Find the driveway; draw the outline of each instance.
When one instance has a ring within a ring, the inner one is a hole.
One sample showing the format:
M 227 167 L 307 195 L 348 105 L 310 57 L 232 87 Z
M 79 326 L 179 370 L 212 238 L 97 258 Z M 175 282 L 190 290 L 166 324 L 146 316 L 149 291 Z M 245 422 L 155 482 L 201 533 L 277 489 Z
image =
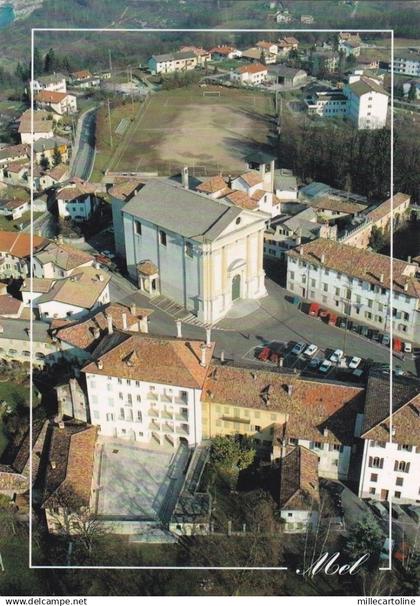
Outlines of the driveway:
M 87 181 L 90 177 L 93 166 L 95 154 L 95 135 L 96 113 L 96 108 L 92 108 L 86 112 L 80 117 L 78 122 L 76 139 L 73 150 L 71 169 L 71 176 L 76 176 Z

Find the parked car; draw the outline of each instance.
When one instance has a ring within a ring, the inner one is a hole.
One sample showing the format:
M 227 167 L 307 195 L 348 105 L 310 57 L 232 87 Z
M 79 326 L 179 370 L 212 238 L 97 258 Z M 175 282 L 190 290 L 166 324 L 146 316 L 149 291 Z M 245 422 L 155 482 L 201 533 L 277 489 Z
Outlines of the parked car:
M 313 316 L 317 316 L 320 308 L 320 305 L 317 303 L 311 303 L 309 307 L 308 314 Z
M 304 355 L 308 357 L 312 357 L 318 350 L 319 349 L 317 345 L 313 344 L 309 344 L 304 351 Z
M 306 343 L 296 343 L 291 352 L 294 355 L 298 356 L 302 354 L 306 347 Z
M 382 337 L 382 344 L 389 347 L 390 345 L 390 336 L 387 334 L 383 334 Z
M 332 313 L 330 313 L 328 319 L 328 324 L 334 326 L 336 325 L 337 318 L 336 314 Z
M 374 512 L 381 517 L 387 517 L 388 515 L 388 509 L 382 503 L 378 501 L 372 500 L 369 504 Z
M 325 373 L 329 371 L 332 366 L 332 364 L 330 360 L 324 360 L 322 364 L 320 366 L 318 370 L 323 373 Z
M 299 306 L 302 301 L 301 298 L 295 295 L 289 298 L 290 303 L 294 305 Z
M 321 364 L 322 360 L 321 358 L 315 357 L 310 360 L 308 367 L 312 369 L 316 369 Z
M 411 354 L 412 352 L 412 344 L 408 342 L 404 342 L 403 352 Z
M 415 505 L 409 505 L 406 510 L 409 516 L 418 523 L 420 522 L 420 507 Z
M 272 352 L 270 348 L 266 346 L 267 347 L 264 347 L 258 355 L 258 359 L 262 361 L 267 361 L 272 353 Z
M 349 366 L 350 369 L 357 369 L 361 362 L 362 361 L 360 357 L 354 356 L 350 359 L 348 367 Z
M 393 503 L 395 504 L 392 504 L 392 515 L 397 519 L 401 519 L 399 518 L 404 517 L 404 512 L 402 508 L 397 504 Z
M 344 317 L 340 317 L 340 315 L 337 319 L 336 324 L 339 328 L 341 328 L 345 329 L 346 327 L 346 318 Z
M 337 349 L 330 355 L 330 361 L 333 363 L 338 363 L 343 358 L 344 354 L 343 350 Z

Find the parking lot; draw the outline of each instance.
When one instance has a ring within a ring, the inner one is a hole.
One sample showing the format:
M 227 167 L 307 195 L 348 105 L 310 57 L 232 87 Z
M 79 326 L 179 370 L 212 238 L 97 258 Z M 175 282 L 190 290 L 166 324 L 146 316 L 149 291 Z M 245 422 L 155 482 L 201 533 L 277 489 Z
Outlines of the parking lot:
M 311 344 L 303 341 L 299 342 L 293 341 L 286 342 L 273 340 L 257 346 L 249 350 L 243 357 L 246 360 L 259 362 L 263 366 L 280 367 L 293 371 L 305 376 L 320 377 L 337 380 L 355 382 L 363 381 L 367 370 L 371 362 L 359 358 L 360 362 L 352 356 L 347 356 L 343 354 L 340 360 L 335 361 L 333 354 L 336 350 L 329 348 L 323 349 L 313 344 L 312 352 L 306 353 L 306 351 Z M 302 353 L 297 353 L 298 349 L 302 349 Z M 385 364 L 383 368 L 385 373 L 387 368 Z M 333 356 L 333 361 L 329 360 Z

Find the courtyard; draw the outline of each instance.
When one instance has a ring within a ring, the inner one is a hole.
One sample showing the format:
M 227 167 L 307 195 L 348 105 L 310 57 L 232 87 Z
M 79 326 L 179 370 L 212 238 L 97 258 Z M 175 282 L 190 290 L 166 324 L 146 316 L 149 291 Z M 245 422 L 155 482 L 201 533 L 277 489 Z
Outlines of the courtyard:
M 174 174 L 187 164 L 192 170 L 192 174 L 204 176 L 221 173 L 235 173 L 244 169 L 244 158 L 256 149 L 270 151 L 272 142 L 270 138 L 275 129 L 275 117 L 273 95 L 256 91 L 206 85 L 205 87 L 193 86 L 170 90 L 163 90 L 149 96 L 139 109 L 130 127 L 114 152 L 108 167 L 110 171 L 123 172 L 157 172 L 164 175 Z
M 135 442 L 119 439 L 101 437 L 97 452 L 93 484 L 97 486 L 94 496 L 96 515 L 102 519 L 152 521 L 166 521 L 171 515 L 184 480 L 184 471 L 190 450 L 182 444 L 177 450 L 161 447 L 157 448 L 150 444 L 141 445 Z

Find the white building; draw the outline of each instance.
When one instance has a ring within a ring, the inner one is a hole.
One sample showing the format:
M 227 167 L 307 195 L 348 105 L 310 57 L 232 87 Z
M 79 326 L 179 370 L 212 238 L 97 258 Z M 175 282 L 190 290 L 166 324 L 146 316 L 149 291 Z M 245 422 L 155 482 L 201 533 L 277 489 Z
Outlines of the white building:
M 316 91 L 305 98 L 308 114 L 317 115 L 323 117 L 343 117 L 347 115 L 348 109 L 348 103 L 347 98 L 342 91 L 337 89 L 338 90 Z
M 361 433 L 364 443 L 359 489 L 359 497 L 385 501 L 389 499 L 396 503 L 420 503 L 420 381 L 404 377 L 393 377 L 393 402 L 392 431 L 390 427 L 389 406 L 390 393 L 389 376 L 371 375 L 368 381 L 365 407 L 361 425 Z
M 348 106 L 347 114 L 358 129 L 377 129 L 385 127 L 387 119 L 388 103 L 388 94 L 376 80 L 361 75 L 359 80 L 353 81 L 344 88 L 344 93 L 348 100 Z
M 281 516 L 285 522 L 284 527 L 284 532 L 305 532 L 308 527 L 315 527 L 318 520 L 318 512 L 320 503 L 318 469 L 318 457 L 315 452 L 301 446 L 297 446 L 280 458 L 280 481 L 279 504 Z
M 259 63 L 252 63 L 254 64 L 244 65 L 238 68 L 230 73 L 230 78 L 232 82 L 243 85 L 248 85 L 255 86 L 259 85 L 267 79 L 267 74 L 268 72 L 267 67 Z
M 47 113 L 43 111 L 33 111 L 33 128 L 32 130 L 31 115 L 31 111 L 28 109 L 23 113 L 19 119 L 19 126 L 18 131 L 20 135 L 22 144 L 30 144 L 40 139 L 51 139 L 54 135 L 54 121 L 48 117 Z
M 148 68 L 152 74 L 181 72 L 196 69 L 198 62 L 198 56 L 194 51 L 190 50 L 186 51 L 182 51 L 158 55 L 153 55 L 148 61 Z
M 35 101 L 38 109 L 52 110 L 61 116 L 63 115 L 72 114 L 77 112 L 77 100 L 76 96 L 68 93 L 60 92 L 55 92 L 46 90 L 42 90 L 35 95 Z
M 98 190 L 95 185 L 81 181 L 64 187 L 57 192 L 56 197 L 59 217 L 64 218 L 69 218 L 74 221 L 81 222 L 89 220 L 99 206 L 100 202 L 94 193 Z
M 214 343 L 189 340 L 154 337 L 143 335 L 112 334 L 111 328 L 111 334 L 101 342 L 94 354 L 95 361 L 82 368 L 86 378 L 91 422 L 99 426 L 101 435 L 118 437 L 177 448 L 181 440 L 192 446 L 202 441 L 201 394 L 214 347 Z
M 32 283 L 32 288 L 29 280 L 23 282 L 21 287 L 22 299 L 26 305 L 32 304 L 33 308 L 38 310 L 40 319 L 49 322 L 57 318 L 67 318 L 78 319 L 90 313 L 97 308 L 110 302 L 109 287 L 110 276 L 102 270 L 92 267 L 83 267 L 71 273 L 69 277 L 61 279 L 33 278 Z
M 420 77 L 420 54 L 418 51 L 414 52 L 401 52 L 401 50 L 396 50 L 395 55 L 393 67 L 395 73 L 403 74 L 409 76 Z M 388 68 L 390 72 L 390 65 Z
M 265 296 L 263 261 L 263 237 L 267 216 L 257 210 L 247 210 L 225 200 L 216 200 L 205 195 L 187 189 L 174 182 L 154 180 L 147 183 L 122 209 L 127 267 L 130 276 L 148 296 L 164 295 L 181 305 L 198 317 L 204 323 L 209 324 L 219 321 L 239 299 L 257 299 Z
M 53 74 L 39 77 L 32 83 L 34 94 L 44 90 L 46 91 L 64 93 L 67 91 L 66 86 L 66 80 L 65 76 L 59 73 L 55 73 Z
M 213 60 L 217 60 L 230 59 L 237 58 L 242 56 L 242 52 L 235 47 L 230 46 L 226 45 L 220 45 L 211 49 L 210 51 Z
M 29 260 L 31 253 L 31 239 L 30 234 L 21 232 L 14 232 L 0 231 L 0 278 L 13 278 L 26 277 L 29 272 Z M 33 254 L 44 248 L 48 242 L 44 237 L 33 235 Z
M 419 299 L 420 284 L 417 264 L 393 259 L 393 283 L 390 282 L 390 257 L 327 239 L 318 239 L 288 253 L 287 274 L 287 289 L 297 295 L 361 322 L 385 332 L 389 330 L 391 317 L 395 337 L 420 344 L 420 303 Z M 393 309 L 390 309 L 390 289 L 393 289 Z
M 43 249 L 38 252 L 34 252 L 32 260 L 34 278 L 39 278 L 56 279 L 68 277 L 74 270 L 93 265 L 95 261 L 94 257 L 82 251 L 75 249 L 69 245 L 57 240 L 57 243 L 53 242 L 49 242 Z

